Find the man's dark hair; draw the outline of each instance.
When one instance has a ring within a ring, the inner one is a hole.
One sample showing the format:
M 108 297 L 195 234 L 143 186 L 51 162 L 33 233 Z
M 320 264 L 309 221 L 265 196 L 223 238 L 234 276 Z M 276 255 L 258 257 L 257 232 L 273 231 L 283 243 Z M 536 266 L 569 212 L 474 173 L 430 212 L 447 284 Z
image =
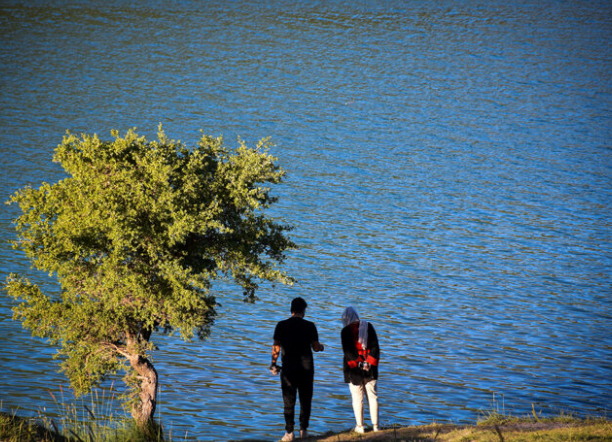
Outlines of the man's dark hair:
M 291 306 L 291 312 L 294 313 L 304 313 L 307 307 L 307 303 L 306 302 L 303 298 L 299 297 L 292 299 Z

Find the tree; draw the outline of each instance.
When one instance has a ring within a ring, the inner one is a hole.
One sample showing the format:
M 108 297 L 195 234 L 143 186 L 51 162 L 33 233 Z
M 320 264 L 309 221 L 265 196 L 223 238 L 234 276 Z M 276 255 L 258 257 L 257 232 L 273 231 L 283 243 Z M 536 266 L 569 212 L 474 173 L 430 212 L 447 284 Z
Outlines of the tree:
M 139 425 L 144 426 L 152 421 L 156 406 L 158 374 L 149 357 L 154 348 L 152 334 L 178 331 L 183 339 L 206 338 L 214 321 L 217 304 L 212 288 L 215 279 L 233 280 L 242 287 L 245 301 L 254 302 L 259 281 L 289 284 L 294 280 L 279 268 L 286 251 L 296 247 L 286 234 L 292 227 L 274 221 L 263 213 L 278 199 L 271 196 L 269 184 L 280 183 L 285 174 L 269 151 L 270 139 L 262 139 L 255 148 L 248 148 L 241 139 L 235 152 L 225 149 L 223 139 L 203 135 L 194 149 L 166 137 L 160 125 L 158 141 L 150 142 L 130 130 L 123 139 L 114 130 L 112 142 L 103 142 L 96 136 L 67 134 L 55 151 L 54 159 L 67 171 L 67 177 L 53 185 L 44 183 L 37 189 L 27 187 L 15 193 L 7 203 L 19 203 L 23 215 L 14 220 L 19 237 L 12 246 L 23 251 L 35 267 L 56 277 L 59 283 L 56 293 L 44 294 L 39 286 L 16 274 L 10 275 L 4 289 L 20 303 L 14 308 L 14 316 L 36 336 L 46 338 L 59 348 L 57 357 L 77 396 L 88 393 L 109 375 L 124 371 L 129 393 L 126 404 Z

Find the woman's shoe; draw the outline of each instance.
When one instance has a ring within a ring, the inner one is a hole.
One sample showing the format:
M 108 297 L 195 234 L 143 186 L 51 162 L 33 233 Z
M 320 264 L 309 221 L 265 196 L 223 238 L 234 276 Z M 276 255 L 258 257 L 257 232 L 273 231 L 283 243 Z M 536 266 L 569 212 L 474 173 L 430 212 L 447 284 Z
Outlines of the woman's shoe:
M 287 431 L 281 440 L 281 442 L 289 442 L 294 440 L 294 433 L 287 433 Z
M 364 434 L 365 432 L 364 427 L 362 426 L 356 426 L 354 430 L 354 432 L 358 433 L 359 434 Z

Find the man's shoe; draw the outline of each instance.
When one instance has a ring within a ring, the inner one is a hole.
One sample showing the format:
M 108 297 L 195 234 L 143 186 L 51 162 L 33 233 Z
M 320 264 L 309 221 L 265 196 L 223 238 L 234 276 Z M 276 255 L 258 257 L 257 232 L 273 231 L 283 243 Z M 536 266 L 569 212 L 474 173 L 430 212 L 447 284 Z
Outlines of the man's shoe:
M 365 432 L 364 427 L 362 426 L 356 426 L 354 430 L 354 432 L 358 433 L 359 434 L 364 434 Z
M 289 442 L 294 440 L 294 433 L 287 433 L 287 431 L 281 440 L 281 442 Z
M 380 430 L 378 425 L 374 425 L 373 427 L 373 431 L 375 432 L 379 432 Z
M 300 437 L 301 439 L 305 439 L 309 437 L 308 432 L 307 430 L 301 430 L 300 433 Z

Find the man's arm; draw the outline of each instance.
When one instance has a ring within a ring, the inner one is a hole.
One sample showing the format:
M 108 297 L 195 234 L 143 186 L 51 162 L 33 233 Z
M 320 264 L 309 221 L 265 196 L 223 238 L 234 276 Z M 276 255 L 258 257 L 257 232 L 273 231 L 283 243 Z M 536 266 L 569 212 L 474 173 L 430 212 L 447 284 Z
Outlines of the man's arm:
M 275 365 L 279 356 L 281 347 L 280 346 L 280 341 L 276 340 L 275 339 L 272 348 L 272 357 L 271 361 L 273 365 Z
M 324 351 L 324 345 L 322 344 L 318 341 L 313 341 L 311 344 L 312 349 L 316 352 L 323 351 Z
M 310 326 L 312 327 L 311 334 L 311 347 L 315 352 L 319 352 L 324 350 L 324 345 L 319 342 L 318 331 L 315 324 L 311 322 Z
M 281 348 L 280 345 L 280 341 L 278 340 L 274 340 L 272 348 L 271 364 L 270 369 L 271 373 L 275 375 L 278 374 L 279 371 L 277 366 L 276 363 L 280 353 Z

